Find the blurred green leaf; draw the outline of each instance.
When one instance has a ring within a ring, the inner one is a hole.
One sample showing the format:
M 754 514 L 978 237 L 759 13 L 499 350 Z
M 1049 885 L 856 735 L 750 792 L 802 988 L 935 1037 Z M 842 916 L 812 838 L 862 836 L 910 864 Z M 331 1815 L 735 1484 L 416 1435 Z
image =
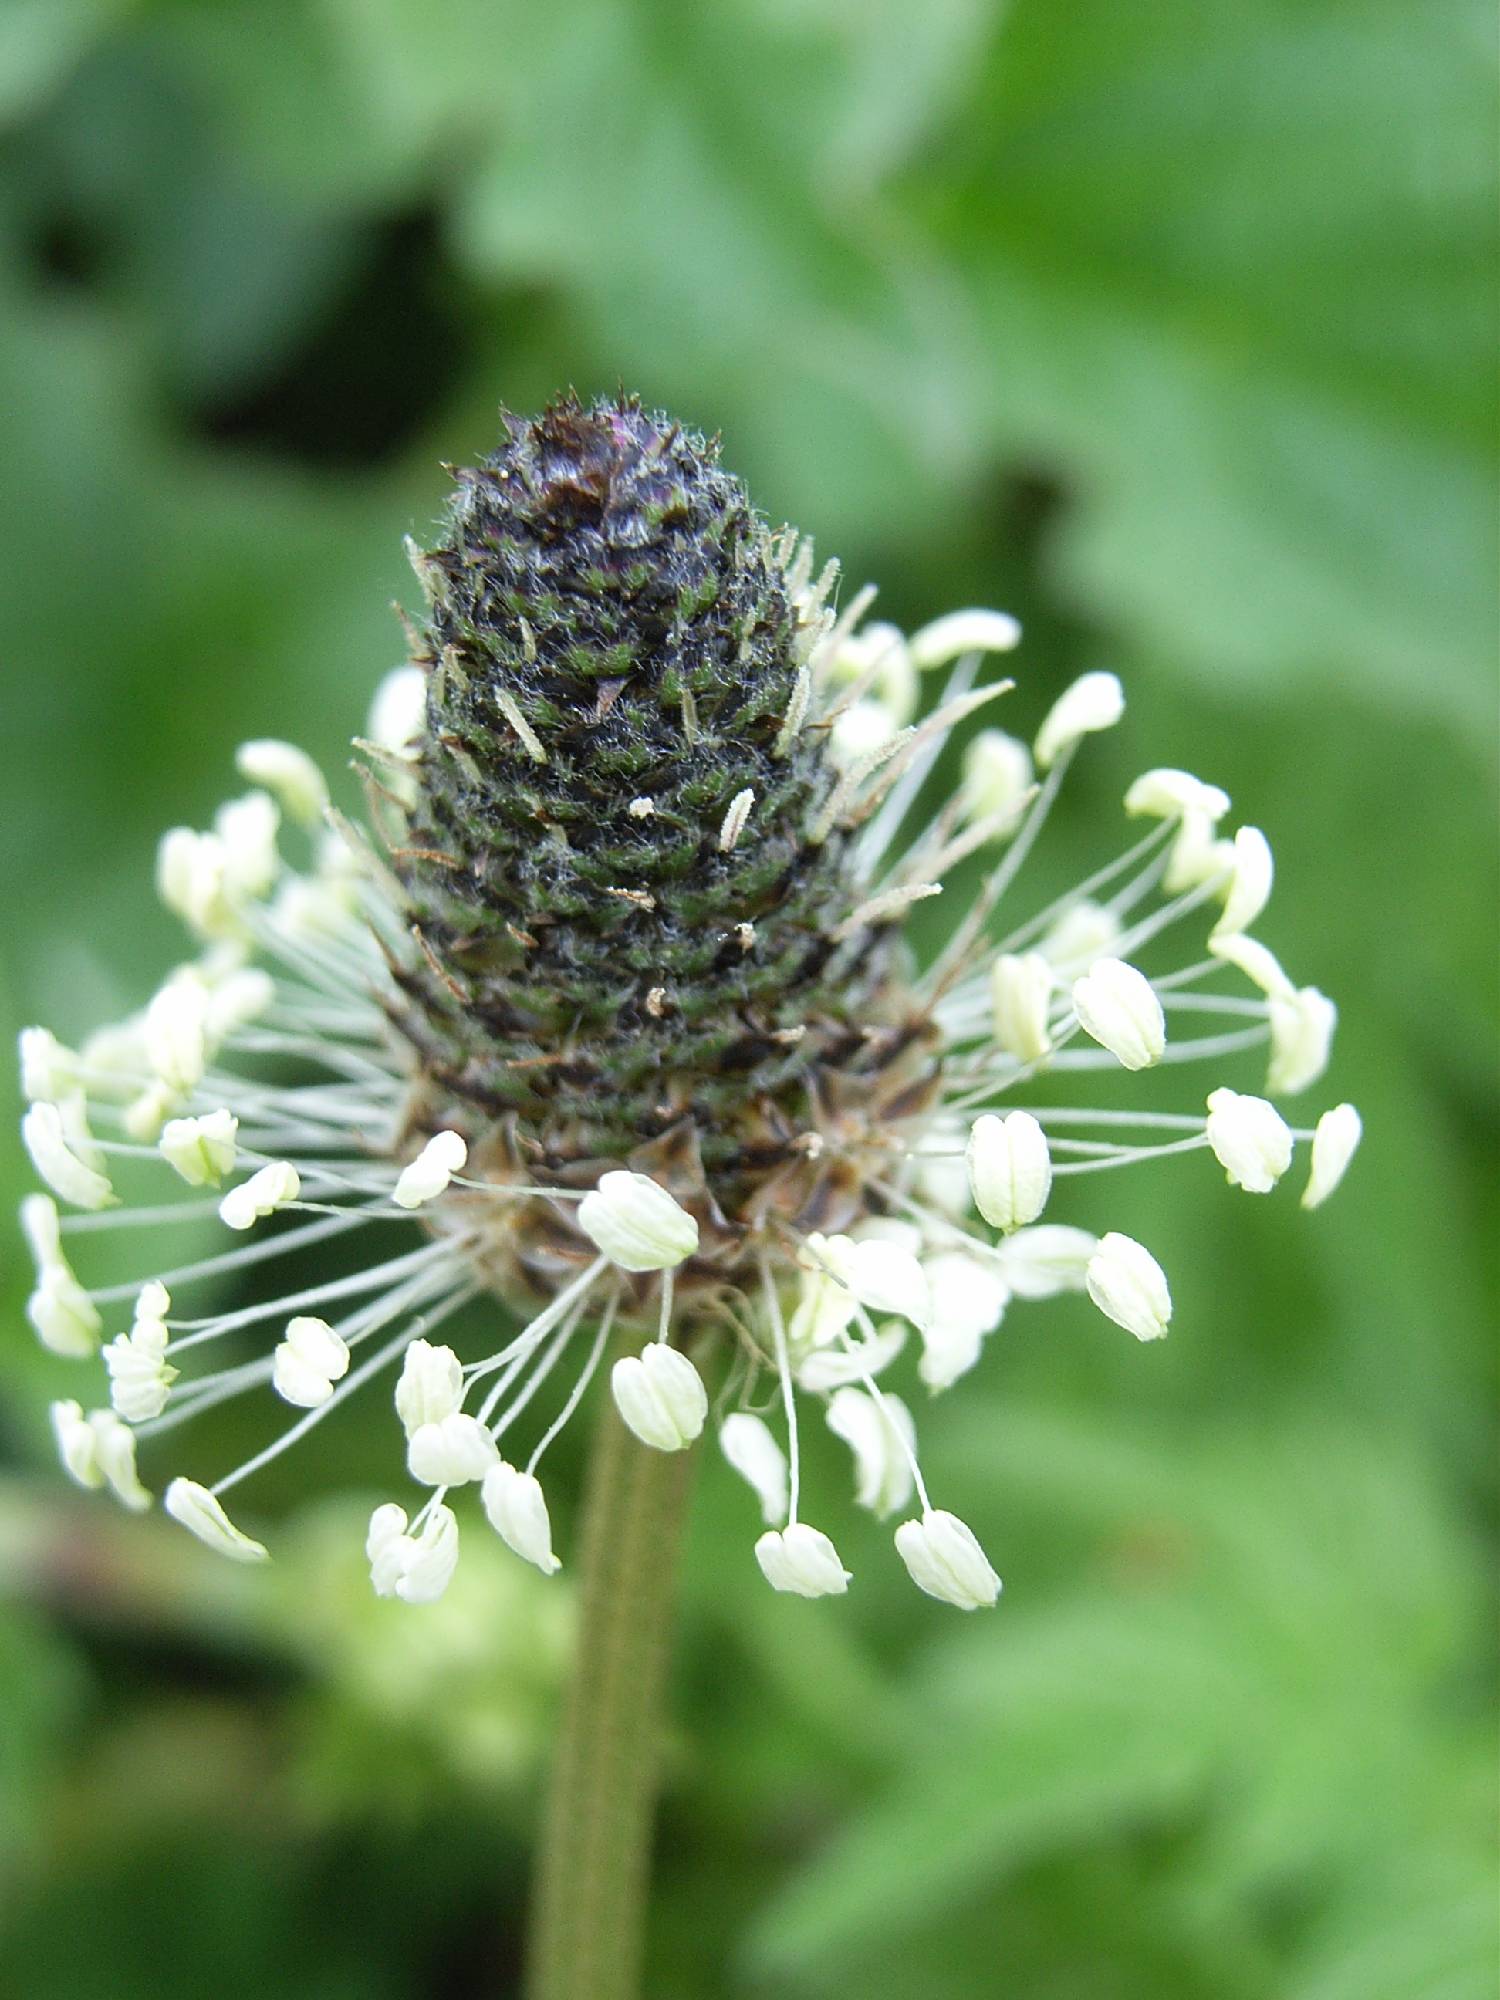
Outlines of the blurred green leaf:
M 1328 0 L 1291 10 L 1272 0 L 1206 13 L 1192 0 L 1126 10 L 1098 0 L 1065 11 L 1025 0 L 1008 9 L 951 135 L 917 182 L 995 359 L 980 390 L 987 417 L 1008 446 L 1059 464 L 1082 493 L 1058 548 L 1063 587 L 1163 655 L 1204 675 L 1310 674 L 1479 727 L 1487 720 L 1495 621 L 1494 207 L 1491 54 L 1470 0 L 1412 10 L 1388 0 Z
M 1079 1422 L 1030 1421 L 1013 1412 L 1000 1439 L 971 1419 L 973 1448 L 984 1453 L 993 1483 L 1022 1492 L 1037 1515 L 1060 1509 L 1096 1522 L 1111 1585 L 1045 1608 L 1032 1603 L 938 1641 L 924 1674 L 926 1711 L 902 1744 L 889 1785 L 769 1906 L 751 1934 L 757 1963 L 788 1974 L 880 1948 L 912 1924 L 927 1924 L 1059 1845 L 1092 1846 L 1114 1830 L 1167 1821 L 1198 1827 L 1178 1878 L 1184 1913 L 1196 1926 L 1207 1910 L 1226 1920 L 1293 1886 L 1327 1913 L 1441 1836 L 1477 1871 L 1487 1850 L 1488 1804 L 1463 1774 L 1479 1718 L 1461 1707 L 1440 1722 L 1441 1705 L 1478 1611 L 1478 1587 L 1420 1470 L 1332 1422 L 1250 1445 L 1223 1437 L 1161 1455 L 1092 1444 Z
M 72 1649 L 38 1616 L 8 1599 L 9 1593 L 0 1591 L 0 1713 L 6 1718 L 0 1733 L 0 1916 L 15 1899 L 15 1876 L 35 1860 L 35 1847 L 87 1690 L 87 1676 Z
M 0 16 L 0 128 L 28 112 L 64 79 L 71 67 L 112 22 L 128 11 L 129 0 L 9 0 Z

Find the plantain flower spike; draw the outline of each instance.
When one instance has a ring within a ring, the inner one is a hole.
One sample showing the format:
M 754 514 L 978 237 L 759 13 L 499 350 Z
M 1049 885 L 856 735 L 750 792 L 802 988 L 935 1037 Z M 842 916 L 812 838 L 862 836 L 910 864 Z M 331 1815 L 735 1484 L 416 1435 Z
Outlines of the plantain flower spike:
M 376 1593 L 415 1606 L 442 1595 L 469 1533 L 493 1533 L 544 1574 L 559 1568 L 540 1467 L 600 1373 L 641 1449 L 688 1452 L 707 1428 L 746 1487 L 743 1554 L 778 1592 L 839 1597 L 853 1581 L 828 1533 L 804 1519 L 799 1427 L 812 1412 L 849 1452 L 849 1498 L 897 1526 L 894 1553 L 922 1593 L 965 1610 L 993 1605 L 1001 1583 L 972 1529 L 930 1497 L 915 1410 L 973 1372 L 1003 1317 L 1073 1293 L 1143 1342 L 1163 1335 L 1174 1310 L 1165 1272 L 1139 1240 L 1117 1169 L 1175 1154 L 1254 1192 L 1273 1192 L 1299 1146 L 1309 1152 L 1304 1208 L 1332 1193 L 1360 1136 L 1350 1105 L 1296 1129 L 1253 1090 L 1304 1091 L 1327 1063 L 1335 1009 L 1248 935 L 1272 892 L 1271 845 L 1253 826 L 1221 835 L 1228 795 L 1186 771 L 1151 765 L 1128 792 L 1120 841 L 1084 882 L 1050 901 L 1027 896 L 1024 866 L 1073 764 L 1125 719 L 1125 691 L 1113 672 L 1089 672 L 1013 728 L 995 665 L 1021 638 L 1006 613 L 965 607 L 909 633 L 866 619 L 873 591 L 846 594 L 797 532 L 767 526 L 712 444 L 630 400 L 563 400 L 530 421 L 504 415 L 498 449 L 458 472 L 445 520 L 411 558 L 420 590 L 406 661 L 375 690 L 363 735 L 364 824 L 337 811 L 318 765 L 278 733 L 241 746 L 238 795 L 204 829 L 172 828 L 157 855 L 157 885 L 194 951 L 128 1019 L 71 1045 L 38 1028 L 20 1038 L 26 1143 L 41 1181 L 22 1217 L 38 1271 L 28 1314 L 41 1340 L 89 1383 L 52 1409 L 64 1469 L 136 1511 L 153 1503 L 227 1559 L 265 1560 L 252 1485 L 286 1451 L 312 1456 L 323 1425 L 368 1385 L 380 1385 L 398 1494 L 374 1508 L 365 1551 Z M 190 1419 L 234 1395 L 251 1400 L 266 1441 L 229 1470 L 202 1464 Z M 177 1221 L 198 1236 L 145 1273 L 109 1261 L 113 1229 Z M 1212 1087 L 1164 1109 L 1165 1077 L 1184 1062 L 1210 1066 Z

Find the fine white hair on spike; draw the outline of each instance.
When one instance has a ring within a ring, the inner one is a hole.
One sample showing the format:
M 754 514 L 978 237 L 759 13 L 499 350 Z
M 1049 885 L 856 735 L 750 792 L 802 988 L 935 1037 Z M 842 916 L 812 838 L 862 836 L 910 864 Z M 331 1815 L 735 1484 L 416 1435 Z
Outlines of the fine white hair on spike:
M 747 822 L 755 800 L 754 789 L 747 787 L 738 792 L 732 800 L 724 815 L 718 835 L 718 850 L 726 854 L 732 852 L 737 844 Z
M 501 689 L 495 696 L 496 704 L 516 735 L 528 757 L 538 765 L 545 765 L 548 761 L 547 751 L 523 714 L 513 695 Z
M 865 927 L 891 921 L 913 904 L 942 894 L 942 885 L 938 883 L 923 883 L 886 891 L 861 903 L 834 931 L 835 938 L 841 940 L 852 936 Z
M 805 662 L 800 667 L 784 721 L 773 746 L 773 756 L 779 759 L 786 758 L 797 738 L 807 714 L 810 702 L 813 682 L 811 666 Z

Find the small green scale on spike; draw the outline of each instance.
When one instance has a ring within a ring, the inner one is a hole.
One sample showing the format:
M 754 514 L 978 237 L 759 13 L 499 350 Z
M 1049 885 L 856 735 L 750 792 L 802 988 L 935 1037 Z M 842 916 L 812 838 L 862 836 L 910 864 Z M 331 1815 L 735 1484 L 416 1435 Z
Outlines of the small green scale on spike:
M 569 397 L 530 422 L 508 417 L 500 450 L 463 471 L 437 544 L 413 555 L 429 606 L 413 655 L 429 667 L 426 733 L 394 858 L 419 951 L 400 975 L 410 1011 L 401 1024 L 421 1056 L 431 1095 L 489 1119 L 528 1170 L 558 1171 L 685 1137 L 715 1211 L 732 1220 L 821 1120 L 835 1066 L 845 1096 L 886 1042 L 905 1051 L 921 1034 L 905 1025 L 887 937 L 875 932 L 852 967 L 834 937 L 859 898 L 846 879 L 846 836 L 809 837 L 837 781 L 817 728 L 780 742 L 821 608 L 788 571 L 794 539 L 770 534 L 712 445 L 632 401 L 583 404 Z M 729 852 L 719 844 L 726 811 L 748 789 L 755 802 Z

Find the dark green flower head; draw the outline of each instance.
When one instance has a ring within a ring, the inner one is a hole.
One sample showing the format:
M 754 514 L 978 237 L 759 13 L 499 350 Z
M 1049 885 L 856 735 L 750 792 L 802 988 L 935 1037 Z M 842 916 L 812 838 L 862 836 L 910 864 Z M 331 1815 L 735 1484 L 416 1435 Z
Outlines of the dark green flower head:
M 441 539 L 413 557 L 429 604 L 417 656 L 428 672 L 427 727 L 395 857 L 419 951 L 402 980 L 413 1006 L 404 1024 L 423 1056 L 436 1110 L 450 1097 L 504 1128 L 518 1165 L 552 1171 L 634 1156 L 660 1142 L 703 1165 L 713 1203 L 731 1220 L 772 1176 L 806 1159 L 830 1099 L 883 1092 L 898 1058 L 904 1088 L 921 1025 L 904 1020 L 880 924 L 848 927 L 860 897 L 844 878 L 848 830 L 826 811 L 840 784 L 824 727 L 804 727 L 811 655 L 829 620 L 792 535 L 771 533 L 711 444 L 631 402 L 584 405 L 570 398 L 528 422 L 508 418 L 500 450 L 461 472 Z M 815 1196 L 801 1172 L 795 1208 Z

